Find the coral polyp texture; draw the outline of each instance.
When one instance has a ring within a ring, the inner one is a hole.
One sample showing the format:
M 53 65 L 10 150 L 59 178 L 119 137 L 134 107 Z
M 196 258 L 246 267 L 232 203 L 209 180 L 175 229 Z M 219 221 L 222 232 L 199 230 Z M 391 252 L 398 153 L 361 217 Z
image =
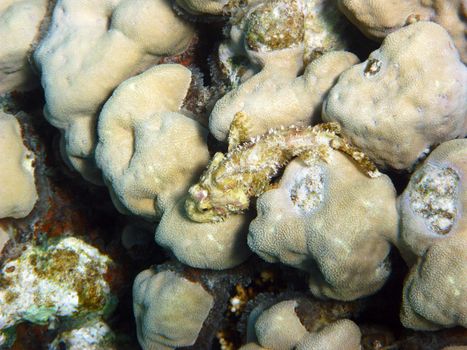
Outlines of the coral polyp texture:
M 175 15 L 166 0 L 123 0 L 112 2 L 102 0 L 77 2 L 73 0 L 59 0 L 55 6 L 49 30 L 34 53 L 34 58 L 41 72 L 46 101 L 44 112 L 49 122 L 61 129 L 64 156 L 71 166 L 78 171 L 87 179 L 94 182 L 100 182 L 100 175 L 93 158 L 96 141 L 96 122 L 100 108 L 112 92 L 121 82 L 158 62 L 162 56 L 177 54 L 186 49 L 193 35 L 191 26 Z
M 168 270 L 157 272 L 150 269 L 142 272 L 136 277 L 133 288 L 135 317 L 137 322 L 138 338 L 144 350 L 167 350 L 194 344 L 205 320 L 213 306 L 213 297 L 199 284 L 188 280 L 176 272 Z
M 34 42 L 38 40 L 40 26 L 46 14 L 48 5 L 48 0 L 4 0 L 0 5 L 0 36 L 2 39 L 2 44 L 0 48 L 0 94 L 16 90 L 29 90 L 37 84 L 32 68 L 29 63 L 28 57 L 32 52 Z
M 370 0 L 338 0 L 339 6 L 345 15 L 364 33 L 368 36 L 378 40 L 385 37 L 389 34 L 411 23 L 422 20 L 431 20 L 443 26 L 449 33 L 452 37 L 461 55 L 463 61 L 467 62 L 467 43 L 465 38 L 466 24 L 465 20 L 467 8 L 466 4 L 464 0 L 433 0 L 429 1 L 419 0 L 398 0 L 394 1 Z
M 352 53 L 332 52 L 326 57 L 310 65 L 302 72 L 306 63 L 326 52 L 347 48 L 347 43 L 337 31 L 344 26 L 336 13 L 336 9 L 323 1 L 285 1 L 277 0 L 256 3 L 232 16 L 228 40 L 220 45 L 219 56 L 222 69 L 233 89 L 217 102 L 210 116 L 210 131 L 218 140 L 226 141 L 229 127 L 236 112 L 242 111 L 252 116 L 251 131 L 252 136 L 266 132 L 269 128 L 292 124 L 301 125 L 315 124 L 319 119 L 322 98 L 332 85 L 339 74 L 358 61 Z
M 22 136 L 20 123 L 13 115 L 0 112 L 0 207 L 0 219 L 6 217 L 21 218 L 26 216 L 31 212 L 38 197 L 34 175 L 34 155 L 24 144 Z
M 104 276 L 108 270 L 111 260 L 97 249 L 74 237 L 69 237 L 41 246 L 28 245 L 18 258 L 7 261 L 3 266 L 1 272 L 0 305 L 0 346 L 8 341 L 7 336 L 12 328 L 21 322 L 27 321 L 38 324 L 48 324 L 59 318 L 69 317 L 82 318 L 103 315 L 112 302 L 112 298 L 109 285 Z
M 209 154 L 206 145 L 207 130 L 196 121 L 179 112 L 191 80 L 191 72 L 181 65 L 161 65 L 150 69 L 139 75 L 127 80 L 118 87 L 103 107 L 98 124 L 98 144 L 96 150 L 96 163 L 102 170 L 104 179 L 110 189 L 115 205 L 124 212 L 130 212 L 148 219 L 160 219 L 165 208 L 171 208 L 179 198 L 185 194 L 188 188 L 208 162 Z M 186 144 L 191 145 L 187 150 Z
M 347 319 L 334 320 L 334 321 L 324 319 L 317 323 L 307 324 L 298 316 L 297 311 L 300 303 L 296 300 L 286 300 L 273 305 L 265 310 L 253 310 L 248 323 L 252 326 L 249 330 L 249 337 L 257 342 L 251 342 L 239 349 L 244 350 L 259 349 L 282 350 L 332 350 L 336 349 L 351 350 L 357 350 L 361 349 L 360 339 L 361 333 L 357 325 L 353 322 Z
M 251 249 L 265 260 L 271 262 L 281 262 L 309 272 L 309 286 L 313 294 L 319 297 L 327 297 L 343 300 L 350 300 L 374 293 L 384 284 L 391 271 L 388 259 L 390 243 L 397 239 L 398 218 L 396 208 L 396 193 L 390 179 L 385 175 L 372 179 L 363 173 L 350 158 L 337 151 L 329 149 L 326 158 L 307 165 L 300 159 L 295 160 L 288 165 L 278 185 L 260 196 L 257 202 L 257 216 L 251 223 L 248 238 L 248 243 Z
M 467 347 L 467 242 L 466 221 L 467 133 L 466 0 L 0 0 L 0 350 L 168 350 L 180 348 L 190 350 L 455 350 Z
M 467 222 L 466 217 L 467 195 L 466 181 L 467 167 L 467 139 L 450 141 L 442 144 L 435 149 L 416 172 L 412 176 L 408 186 L 399 199 L 399 207 L 401 219 L 401 239 L 408 249 L 415 257 L 411 270 L 405 282 L 401 315 L 402 323 L 408 327 L 418 329 L 436 329 L 458 325 L 467 326 L 467 287 L 464 280 L 467 275 L 466 257 L 467 247 Z
M 335 121 L 341 123 L 344 134 L 380 166 L 401 169 L 410 168 L 434 146 L 442 142 L 465 136 L 467 132 L 467 67 L 459 60 L 459 55 L 448 33 L 439 25 L 429 22 L 419 22 L 403 28 L 387 36 L 379 49 L 373 52 L 366 61 L 344 72 L 329 93 L 323 107 L 323 118 L 327 121 Z M 427 44 L 432 49 L 426 50 Z

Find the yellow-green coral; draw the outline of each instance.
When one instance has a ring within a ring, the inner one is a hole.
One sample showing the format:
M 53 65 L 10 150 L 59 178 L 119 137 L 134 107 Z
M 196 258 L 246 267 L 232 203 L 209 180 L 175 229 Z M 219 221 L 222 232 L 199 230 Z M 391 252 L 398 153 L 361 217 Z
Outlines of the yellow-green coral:
M 265 192 L 270 185 L 272 178 L 289 162 L 298 155 L 308 163 L 318 159 L 326 160 L 330 149 L 336 149 L 351 156 L 370 177 L 379 176 L 378 170 L 367 156 L 351 145 L 343 138 L 339 136 L 340 126 L 335 123 L 320 124 L 313 127 L 298 127 L 294 126 L 272 129 L 265 134 L 258 136 L 247 141 L 246 136 L 245 125 L 247 118 L 244 113 L 238 112 L 235 117 L 231 127 L 229 141 L 229 152 L 225 155 L 221 153 L 216 153 L 208 167 L 202 176 L 199 183 L 191 187 L 185 205 L 186 211 L 190 219 L 199 222 L 218 222 L 224 220 L 230 213 L 240 213 L 249 207 L 251 197 L 256 197 Z

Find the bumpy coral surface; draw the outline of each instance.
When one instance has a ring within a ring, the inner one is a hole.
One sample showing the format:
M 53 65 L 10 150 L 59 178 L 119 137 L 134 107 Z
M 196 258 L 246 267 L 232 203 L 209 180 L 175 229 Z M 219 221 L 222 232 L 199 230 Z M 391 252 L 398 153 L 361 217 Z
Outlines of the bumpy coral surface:
M 159 61 L 161 56 L 179 53 L 187 47 L 193 35 L 191 27 L 174 14 L 169 4 L 163 0 L 121 0 L 110 3 L 104 0 L 88 2 L 77 2 L 73 0 L 59 0 L 55 6 L 49 31 L 34 53 L 34 58 L 41 71 L 46 100 L 45 115 L 49 122 L 63 131 L 63 148 L 66 160 L 87 179 L 94 182 L 100 182 L 100 176 L 94 163 L 93 155 L 96 144 L 96 121 L 99 110 L 106 99 L 121 82 Z
M 379 172 L 363 153 L 352 146 L 344 139 L 338 136 L 340 129 L 337 124 L 321 124 L 314 127 L 294 127 L 272 129 L 267 133 L 251 139 L 247 138 L 247 131 L 248 117 L 243 113 L 238 113 L 232 124 L 230 135 L 230 152 L 225 155 L 217 152 L 197 185 L 191 187 L 185 205 L 188 216 L 193 220 L 199 222 L 218 222 L 223 220 L 232 213 L 240 213 L 249 207 L 251 197 L 256 197 L 266 191 L 272 179 L 293 157 L 300 156 L 310 162 L 321 159 L 325 159 L 330 149 L 337 149 L 349 154 L 359 163 L 362 169 L 371 177 L 378 176 Z
M 308 165 L 299 160 L 295 160 L 288 165 L 277 187 L 266 192 L 259 197 L 257 203 L 258 217 L 251 222 L 248 238 L 248 244 L 253 251 L 269 262 L 281 262 L 310 272 L 309 286 L 313 294 L 320 297 L 327 297 L 344 300 L 350 300 L 374 293 L 383 285 L 390 273 L 387 258 L 390 248 L 389 242 L 397 240 L 397 218 L 395 190 L 389 178 L 385 175 L 372 179 L 364 175 L 349 158 L 334 150 L 328 150 L 327 158 Z
M 249 123 L 249 131 L 252 136 L 264 133 L 271 128 L 275 128 L 285 125 L 315 125 L 320 119 L 322 100 L 341 73 L 359 61 L 355 56 L 349 52 L 336 51 L 325 54 L 308 65 L 303 74 L 298 77 L 293 73 L 287 76 L 283 75 L 278 75 L 275 69 L 264 69 L 232 91 L 228 93 L 216 103 L 209 120 L 211 133 L 217 138 L 223 141 L 227 139 L 230 125 L 239 110 L 252 117 Z
M 328 121 L 335 121 L 342 124 L 343 132 L 356 145 L 381 166 L 402 169 L 409 168 L 433 146 L 442 142 L 467 135 L 467 103 L 467 69 L 459 59 L 459 55 L 448 33 L 439 25 L 428 22 L 420 22 L 408 26 L 387 36 L 381 47 L 370 55 L 367 61 L 353 67 L 342 74 L 337 83 L 331 90 L 323 107 L 323 118 Z M 425 50 L 428 45 L 431 49 Z
M 46 13 L 49 0 L 3 0 L 0 5 L 0 36 L 2 40 L 0 47 L 0 94 L 14 90 L 28 90 L 37 85 L 37 80 L 34 75 L 28 60 L 28 55 L 31 54 L 33 42 L 38 39 L 40 26 Z
M 104 276 L 108 269 L 111 260 L 106 256 L 101 254 L 97 249 L 74 237 L 68 237 L 55 242 L 50 242 L 44 246 L 28 245 L 18 258 L 7 261 L 1 269 L 0 307 L 0 334 L 5 335 L 8 330 L 21 322 L 26 321 L 39 324 L 47 324 L 57 318 L 64 317 L 87 317 L 91 315 L 103 315 L 105 310 L 112 301 L 109 285 Z M 1 337 L 0 345 L 7 341 L 6 337 Z
M 255 339 L 259 346 L 252 342 L 240 348 L 243 350 L 260 349 L 283 350 L 333 350 L 337 349 L 350 350 L 357 350 L 361 349 L 360 339 L 361 335 L 359 328 L 355 323 L 349 320 L 345 319 L 338 320 L 334 322 L 326 322 L 322 325 L 306 325 L 313 328 L 308 331 L 297 314 L 298 304 L 296 300 L 287 300 L 278 303 L 265 310 L 254 310 L 251 314 L 249 322 L 254 327 L 254 336 L 250 333 L 250 338 Z
M 105 181 L 108 185 L 117 208 L 152 220 L 161 218 L 164 208 L 171 208 L 186 191 L 208 162 L 209 154 L 206 145 L 207 131 L 198 122 L 183 115 L 179 111 L 190 84 L 191 74 L 188 69 L 180 65 L 161 65 L 150 69 L 145 72 L 122 83 L 105 104 L 99 118 L 98 131 L 99 141 L 96 150 L 96 163 L 102 170 Z
M 465 192 L 467 70 L 460 60 L 465 56 L 466 0 L 0 0 L 0 165 L 0 348 L 16 350 L 112 350 L 116 349 L 257 350 L 456 350 L 467 344 Z
M 157 272 L 150 269 L 141 272 L 136 278 L 133 287 L 134 309 L 137 326 L 139 341 L 144 350 L 167 350 L 179 347 L 193 345 L 198 337 L 199 332 L 213 305 L 213 297 L 199 284 L 190 281 L 170 270 Z
M 176 4 L 189 13 L 195 15 L 221 15 L 225 6 L 227 5 L 228 1 L 226 0 L 176 0 Z
M 467 139 L 446 142 L 436 148 L 417 171 L 412 175 L 409 185 L 399 199 L 401 222 L 401 240 L 417 258 L 405 282 L 401 318 L 405 326 L 417 329 L 433 329 L 458 325 L 467 326 L 467 291 L 465 280 L 467 273 L 467 222 L 466 218 L 467 192 L 465 181 L 467 170 Z
M 343 12 L 363 33 L 373 38 L 380 39 L 410 23 L 421 20 L 432 20 L 443 26 L 449 33 L 452 37 L 461 55 L 463 61 L 466 62 L 467 58 L 467 43 L 465 37 L 467 8 L 465 0 L 432 0 L 428 1 L 420 0 L 398 0 L 394 1 L 368 0 L 339 0 L 339 5 Z
M 230 268 L 238 265 L 245 261 L 251 254 L 246 242 L 246 238 L 248 230 L 248 225 L 251 218 L 247 215 L 236 215 L 228 218 L 221 222 L 209 222 L 203 223 L 195 222 L 188 217 L 185 210 L 185 198 L 182 198 L 177 204 L 165 212 L 156 230 L 155 239 L 158 244 L 172 252 L 176 256 L 178 260 L 189 266 L 201 268 L 220 270 Z
M 0 111 L 0 212 L 0 218 L 8 217 L 19 218 L 27 216 L 31 211 L 38 198 L 34 176 L 34 166 L 33 168 L 34 157 L 33 153 L 27 149 L 23 142 L 20 125 L 18 121 L 14 116 Z
M 332 85 L 339 74 L 357 61 L 356 57 L 348 53 L 335 53 L 307 68 L 303 76 L 301 72 L 306 64 L 327 52 L 346 48 L 348 44 L 340 33 L 344 26 L 337 10 L 329 1 L 286 1 L 276 0 L 254 3 L 245 9 L 237 9 L 231 19 L 230 39 L 220 45 L 219 54 L 221 69 L 232 90 L 218 101 L 210 117 L 210 130 L 217 139 L 225 141 L 230 124 L 237 112 L 242 111 L 252 116 L 251 131 L 253 135 L 262 134 L 270 128 L 283 125 L 311 123 L 315 124 L 319 116 L 318 110 L 321 106 L 322 97 Z

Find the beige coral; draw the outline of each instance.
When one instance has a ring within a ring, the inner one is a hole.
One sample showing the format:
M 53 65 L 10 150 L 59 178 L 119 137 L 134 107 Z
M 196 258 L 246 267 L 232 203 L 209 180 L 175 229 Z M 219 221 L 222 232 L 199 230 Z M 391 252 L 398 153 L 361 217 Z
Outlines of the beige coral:
M 223 15 L 224 8 L 227 4 L 229 0 L 176 0 L 176 4 L 182 8 L 190 14 L 195 15 Z
M 442 144 L 435 149 L 416 172 L 412 176 L 409 184 L 399 199 L 399 208 L 401 220 L 401 231 L 400 236 L 402 243 L 409 252 L 415 255 L 416 260 L 408 258 L 408 262 L 413 265 L 404 285 L 401 321 L 407 327 L 417 329 L 436 329 L 460 325 L 467 328 L 467 287 L 465 280 L 467 273 L 467 221 L 466 217 L 467 197 L 466 179 L 467 173 L 467 139 L 450 141 Z
M 167 350 L 194 344 L 203 325 L 214 303 L 213 297 L 199 284 L 188 280 L 177 273 L 169 270 L 158 272 L 149 269 L 143 271 L 136 277 L 133 287 L 133 300 L 134 312 L 136 320 L 138 341 L 144 350 Z
M 32 49 L 32 45 L 39 35 L 39 29 L 47 10 L 49 0 L 3 0 L 0 4 L 0 36 L 1 40 L 0 51 L 0 95 L 15 90 L 28 90 L 34 87 L 37 83 L 29 63 L 28 56 Z
M 172 252 L 180 262 L 193 267 L 220 270 L 233 267 L 245 261 L 251 254 L 246 242 L 246 237 L 248 230 L 248 226 L 250 219 L 249 215 L 238 215 L 232 216 L 222 222 L 216 223 L 201 223 L 192 221 L 187 217 L 184 206 L 186 198 L 182 198 L 174 207 L 169 210 L 165 211 L 163 216 L 156 230 L 155 239 L 158 244 Z
M 158 62 L 161 56 L 180 53 L 188 46 L 193 34 L 192 27 L 176 16 L 168 0 L 121 0 L 109 2 L 105 0 L 89 1 L 59 0 L 55 6 L 49 31 L 34 53 L 35 60 L 41 71 L 46 100 L 45 115 L 49 122 L 61 129 L 65 158 L 87 179 L 94 182 L 100 182 L 100 175 L 94 163 L 93 155 L 96 142 L 96 119 L 101 106 L 119 83 Z
M 117 88 L 104 106 L 99 117 L 98 128 L 98 143 L 95 154 L 96 161 L 111 192 L 113 201 L 122 212 L 128 211 L 151 220 L 160 219 L 165 208 L 170 208 L 187 191 L 189 186 L 200 173 L 209 160 L 209 155 L 206 144 L 207 130 L 196 121 L 181 114 L 180 109 L 189 87 L 191 79 L 191 71 L 180 65 L 168 64 L 154 67 L 135 77 L 128 79 Z
M 259 73 L 242 84 L 236 89 L 226 95 L 216 103 L 215 107 L 210 117 L 210 129 L 214 136 L 220 140 L 226 140 L 230 125 L 236 113 L 241 110 L 252 117 L 250 129 L 251 136 L 265 133 L 268 129 L 290 124 L 301 125 L 315 124 L 319 121 L 322 103 L 325 96 L 341 73 L 358 62 L 357 57 L 347 52 L 338 51 L 328 53 L 310 63 L 306 68 L 304 73 L 297 78 L 294 72 L 287 76 L 281 76 L 276 73 L 275 66 L 270 68 L 266 67 Z
M 331 89 L 323 106 L 323 120 L 340 122 L 343 134 L 349 137 L 351 141 L 381 166 L 402 169 L 411 168 L 432 146 L 467 134 L 467 68 L 463 65 L 448 33 L 439 25 L 429 22 L 418 22 L 388 35 L 380 48 L 372 53 L 366 61 L 347 70 L 340 76 L 336 85 Z
M 390 272 L 387 260 L 391 242 L 396 240 L 398 220 L 396 208 L 396 193 L 390 179 L 385 175 L 375 178 L 368 178 L 351 159 L 337 151 L 327 149 L 327 158 L 307 165 L 297 158 L 288 165 L 277 187 L 266 192 L 257 199 L 257 216 L 250 225 L 248 237 L 248 244 L 252 250 L 268 262 L 281 262 L 310 272 L 309 286 L 313 294 L 319 297 L 327 297 L 343 300 L 350 300 L 374 293 L 384 284 Z
M 460 51 L 463 62 L 467 62 L 467 42 L 465 38 L 465 33 L 467 29 L 465 22 L 467 15 L 467 2 L 464 0 L 399 0 L 394 1 L 374 0 L 339 0 L 339 7 L 343 12 L 365 35 L 378 40 L 414 21 L 423 20 L 431 20 L 443 26 L 453 38 L 457 48 Z
M 287 300 L 278 303 L 265 310 L 257 317 L 253 311 L 248 320 L 254 323 L 255 342 L 251 342 L 241 347 L 241 350 L 254 350 L 258 349 L 281 350 L 333 350 L 337 349 L 348 350 L 360 350 L 361 346 L 360 342 L 361 334 L 358 326 L 353 322 L 347 319 L 342 319 L 325 325 L 318 330 L 309 332 L 301 322 L 296 312 L 298 304 L 296 300 Z
M 0 111 L 0 155 L 0 196 L 0 218 L 8 217 L 19 218 L 27 216 L 33 208 L 38 198 L 38 196 L 35 184 L 33 163 L 34 159 L 33 153 L 27 149 L 23 142 L 20 125 L 18 121 L 14 116 Z
M 335 8 L 325 1 L 273 0 L 253 3 L 245 12 L 232 17 L 233 24 L 230 30 L 230 41 L 223 43 L 219 50 L 220 63 L 234 88 L 217 102 L 210 116 L 210 131 L 219 140 L 226 141 L 229 127 L 236 113 L 242 111 L 252 116 L 251 131 L 252 136 L 263 133 L 270 128 L 293 124 L 304 125 L 317 122 L 322 100 L 340 73 L 358 61 L 353 54 L 340 52 L 327 55 L 307 68 L 304 74 L 298 77 L 307 62 L 325 52 L 345 48 L 348 44 L 339 31 L 343 26 Z M 235 62 L 242 61 L 243 65 Z

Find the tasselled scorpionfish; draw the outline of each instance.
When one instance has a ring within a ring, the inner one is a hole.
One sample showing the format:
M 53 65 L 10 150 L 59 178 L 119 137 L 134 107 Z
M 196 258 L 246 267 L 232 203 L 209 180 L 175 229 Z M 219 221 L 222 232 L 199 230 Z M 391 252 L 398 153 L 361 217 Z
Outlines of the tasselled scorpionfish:
M 239 112 L 235 116 L 230 128 L 228 154 L 216 153 L 197 184 L 193 185 L 190 189 L 185 204 L 186 213 L 190 219 L 197 222 L 221 222 L 231 214 L 241 213 L 249 208 L 250 198 L 259 196 L 270 187 L 272 179 L 295 157 L 300 157 L 307 164 L 311 164 L 317 160 L 326 160 L 331 149 L 338 150 L 349 155 L 368 176 L 375 177 L 380 175 L 379 171 L 367 156 L 340 136 L 340 126 L 336 123 L 326 123 L 303 127 L 293 126 L 270 129 L 267 133 L 248 139 L 248 118 L 245 113 Z

